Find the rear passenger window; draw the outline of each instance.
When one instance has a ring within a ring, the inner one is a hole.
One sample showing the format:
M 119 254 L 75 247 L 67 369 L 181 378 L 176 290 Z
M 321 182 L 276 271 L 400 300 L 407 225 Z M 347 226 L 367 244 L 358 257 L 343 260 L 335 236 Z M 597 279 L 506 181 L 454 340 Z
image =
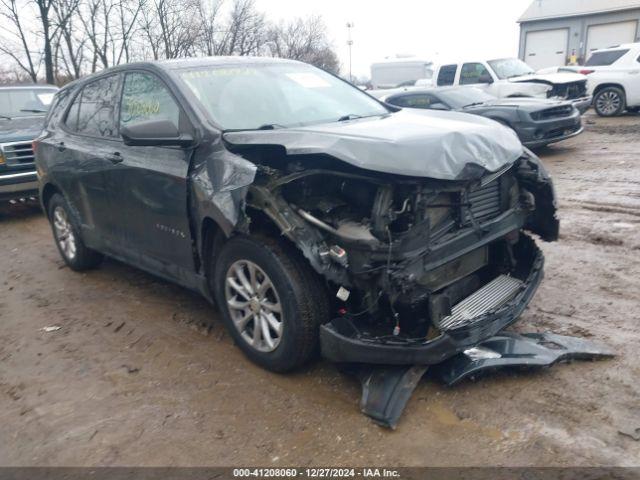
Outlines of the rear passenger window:
M 619 50 L 614 50 L 602 51 L 593 53 L 585 64 L 585 66 L 610 66 L 628 52 L 629 52 L 629 49 L 623 49 Z
M 119 75 L 111 75 L 90 83 L 86 85 L 74 101 L 67 115 L 66 124 L 68 128 L 80 134 L 98 137 L 114 138 L 118 136 L 116 125 L 116 110 L 119 82 Z
M 120 119 L 121 127 L 148 121 L 167 120 L 173 123 L 178 130 L 181 126 L 180 108 L 163 82 L 153 74 L 135 72 L 126 75 L 124 84 Z
M 446 86 L 454 84 L 455 77 L 457 69 L 457 65 L 446 65 L 441 67 L 438 75 L 437 82 L 437 86 Z
M 483 64 L 479 63 L 465 63 L 461 69 L 459 84 L 464 85 L 484 83 L 489 83 L 491 76 L 486 68 Z

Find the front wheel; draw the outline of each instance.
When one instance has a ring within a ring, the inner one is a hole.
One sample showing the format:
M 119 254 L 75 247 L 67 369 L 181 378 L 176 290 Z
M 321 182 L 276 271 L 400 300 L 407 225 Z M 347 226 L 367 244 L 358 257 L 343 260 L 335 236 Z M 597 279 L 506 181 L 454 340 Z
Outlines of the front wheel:
M 238 345 L 251 360 L 269 370 L 280 372 L 292 370 L 309 361 L 318 351 L 319 325 L 329 320 L 329 300 L 322 280 L 297 251 L 277 240 L 266 236 L 239 236 L 230 239 L 216 256 L 218 259 L 213 269 L 213 288 L 217 302 L 228 330 Z
M 626 102 L 624 91 L 617 87 L 607 87 L 600 90 L 595 96 L 593 102 L 595 111 L 599 116 L 606 117 L 610 117 L 620 115 L 625 110 Z

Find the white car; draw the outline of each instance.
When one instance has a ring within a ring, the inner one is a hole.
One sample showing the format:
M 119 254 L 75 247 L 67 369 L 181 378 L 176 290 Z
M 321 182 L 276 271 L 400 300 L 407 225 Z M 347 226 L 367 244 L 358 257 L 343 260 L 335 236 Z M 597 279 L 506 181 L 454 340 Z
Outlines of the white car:
M 441 64 L 434 73 L 434 82 L 436 86 L 443 86 L 472 85 L 483 89 L 488 93 L 499 98 L 512 97 L 532 97 L 568 100 L 582 113 L 588 109 L 591 104 L 591 96 L 587 94 L 587 76 L 577 73 L 562 73 L 536 74 L 527 64 L 516 58 L 485 60 Z
M 588 80 L 587 87 L 589 93 L 593 95 L 593 105 L 597 114 L 604 117 L 620 115 L 625 109 L 634 112 L 640 111 L 640 43 L 633 43 L 594 51 L 583 67 L 564 67 L 559 70 L 577 70 L 587 75 Z

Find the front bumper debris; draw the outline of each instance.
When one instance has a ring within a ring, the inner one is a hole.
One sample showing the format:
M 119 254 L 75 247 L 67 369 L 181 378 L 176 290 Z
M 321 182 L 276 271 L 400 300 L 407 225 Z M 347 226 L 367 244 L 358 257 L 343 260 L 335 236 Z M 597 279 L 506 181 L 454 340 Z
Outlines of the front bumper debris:
M 363 365 L 351 366 L 350 370 L 358 376 L 362 385 L 361 411 L 379 424 L 394 430 L 411 395 L 428 368 L 433 377 L 451 386 L 466 378 L 470 378 L 496 370 L 508 368 L 527 369 L 547 367 L 559 362 L 577 359 L 584 360 L 591 360 L 615 356 L 613 352 L 605 346 L 578 338 L 546 333 L 519 334 L 508 332 L 503 332 L 433 367 L 419 366 L 379 366 Z
M 382 340 L 362 332 L 348 318 L 340 317 L 320 327 L 320 340 L 322 356 L 332 362 L 389 365 L 435 365 L 493 336 L 517 320 L 532 298 L 542 279 L 544 258 L 537 248 L 528 275 L 519 292 L 508 302 L 496 310 L 467 321 L 464 325 L 456 325 L 452 328 L 443 330 L 437 338 L 416 342 L 404 343 L 400 340 L 388 339 Z
M 613 352 L 606 346 L 578 338 L 548 333 L 538 333 L 518 334 L 510 332 L 503 332 L 456 356 L 432 368 L 435 375 L 448 385 L 452 386 L 466 378 L 490 371 L 511 367 L 522 368 L 548 367 L 560 361 L 577 359 L 588 360 L 615 356 Z

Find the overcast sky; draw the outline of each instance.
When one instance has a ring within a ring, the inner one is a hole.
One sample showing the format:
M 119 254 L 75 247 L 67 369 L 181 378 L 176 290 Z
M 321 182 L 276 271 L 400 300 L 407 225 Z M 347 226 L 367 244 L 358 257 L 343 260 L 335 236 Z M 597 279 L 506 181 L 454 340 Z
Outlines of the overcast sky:
M 491 58 L 503 56 L 517 56 L 519 27 L 516 21 L 533 0 L 396 0 L 392 1 L 354 0 L 257 0 L 257 6 L 273 20 L 319 14 L 323 16 L 341 61 L 344 73 L 348 72 L 347 22 L 353 22 L 352 37 L 353 41 L 352 60 L 353 75 L 369 75 L 370 63 L 397 54 L 412 54 L 437 61 L 449 58 Z

